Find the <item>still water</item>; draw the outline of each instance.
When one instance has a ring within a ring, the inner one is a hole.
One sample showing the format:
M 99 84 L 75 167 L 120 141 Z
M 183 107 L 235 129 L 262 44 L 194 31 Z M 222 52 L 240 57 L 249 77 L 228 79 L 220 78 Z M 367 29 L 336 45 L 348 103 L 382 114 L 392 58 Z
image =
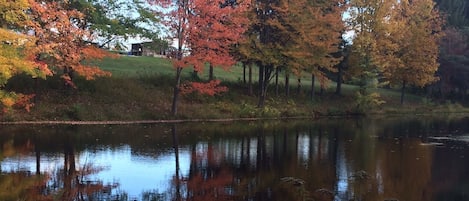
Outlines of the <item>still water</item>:
M 200 200 L 206 201 L 215 200 L 291 200 L 382 201 L 386 200 L 407 201 L 457 201 L 469 200 L 469 118 L 425 118 L 421 117 L 407 118 L 386 118 L 368 119 L 326 119 L 310 121 L 269 121 L 218 123 L 117 125 L 89 125 L 85 126 L 55 125 L 1 125 L 0 130 L 0 201 L 28 200 Z

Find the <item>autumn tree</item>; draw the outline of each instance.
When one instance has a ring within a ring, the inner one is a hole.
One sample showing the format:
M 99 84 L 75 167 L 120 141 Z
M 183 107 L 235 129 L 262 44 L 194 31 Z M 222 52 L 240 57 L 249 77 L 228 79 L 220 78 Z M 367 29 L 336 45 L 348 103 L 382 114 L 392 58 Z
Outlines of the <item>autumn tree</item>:
M 30 30 L 34 31 L 34 36 L 37 38 L 35 50 L 37 54 L 37 58 L 48 64 L 54 74 L 60 75 L 64 79 L 66 86 L 75 87 L 73 80 L 75 74 L 82 76 L 89 80 L 99 76 L 110 76 L 110 73 L 102 70 L 95 66 L 87 65 L 86 61 L 103 58 L 109 54 L 93 45 L 89 43 L 93 37 L 88 29 L 84 29 L 82 25 L 85 21 L 84 14 L 75 9 L 70 9 L 68 1 L 50 2 L 30 0 L 30 15 L 33 21 L 29 25 Z
M 353 43 L 352 47 L 350 49 L 348 64 L 350 67 L 350 72 L 357 81 L 357 84 L 361 87 L 360 91 L 361 95 L 368 95 L 366 90 L 372 82 L 376 80 L 379 74 L 378 68 L 374 62 L 373 53 L 376 49 L 376 41 L 375 34 L 384 35 L 380 33 L 386 30 L 381 29 L 383 21 L 391 9 L 392 1 L 372 0 L 350 0 L 349 18 L 347 18 L 348 30 L 354 34 Z
M 172 56 L 173 64 L 176 70 L 176 80 L 174 90 L 172 105 L 172 114 L 177 115 L 177 104 L 181 90 L 184 93 L 197 92 L 212 95 L 226 90 L 226 88 L 219 86 L 220 80 L 213 80 L 207 83 L 202 83 L 190 82 L 182 84 L 181 79 L 181 75 L 183 68 L 192 67 L 197 71 L 201 71 L 206 62 L 216 66 L 228 66 L 233 64 L 234 60 L 229 53 L 230 46 L 237 42 L 237 40 L 244 30 L 242 17 L 241 13 L 248 7 L 245 2 L 194 0 L 161 1 L 159 0 L 148 0 L 152 4 L 161 7 L 166 15 L 164 23 L 170 32 L 171 36 L 176 42 L 177 46 L 176 51 Z
M 0 98 L 1 104 L 0 106 L 4 111 L 17 104 L 24 106 L 28 110 L 31 105 L 28 101 L 31 95 L 18 94 L 14 92 L 4 90 L 4 87 L 11 77 L 18 74 L 25 73 L 32 77 L 39 77 L 43 78 L 50 73 L 46 65 L 44 65 L 36 60 L 32 50 L 34 46 L 35 38 L 21 33 L 21 32 L 30 19 L 25 11 L 29 8 L 29 4 L 27 0 L 22 0 L 18 1 L 1 1 L 0 4 L 0 82 Z
M 251 21 L 249 29 L 243 45 L 240 49 L 241 54 L 246 56 L 258 66 L 259 71 L 258 84 L 259 82 L 258 97 L 258 107 L 264 107 L 269 83 L 276 73 L 278 73 L 277 69 L 286 66 L 286 56 L 282 53 L 288 48 L 287 46 L 293 42 L 293 39 L 287 30 L 286 24 L 282 23 L 286 16 L 286 11 L 283 5 L 285 5 L 286 1 L 268 1 L 260 0 L 258 1 L 253 1 L 249 13 L 249 18 Z
M 375 63 L 380 69 L 385 79 L 389 80 L 391 84 L 397 84 L 401 85 L 401 105 L 404 100 L 404 94 L 406 86 L 413 86 L 422 87 L 437 80 L 435 73 L 438 69 L 439 64 L 438 61 L 439 48 L 438 43 L 440 39 L 441 35 L 442 20 L 438 12 L 435 8 L 435 3 L 431 0 L 413 0 L 411 1 L 401 0 L 394 2 L 390 11 L 388 17 L 382 19 L 381 27 L 384 31 L 375 33 L 376 41 L 376 51 L 374 51 Z
M 296 72 L 297 76 L 301 77 L 301 73 L 305 71 L 311 74 L 312 81 L 311 98 L 314 98 L 314 86 L 315 78 L 318 78 L 321 88 L 325 88 L 329 80 L 327 76 L 327 72 L 337 72 L 336 66 L 342 58 L 332 55 L 339 51 L 339 47 L 341 43 L 341 35 L 345 28 L 342 19 L 342 14 L 346 7 L 345 2 L 341 0 L 331 1 L 322 1 L 300 0 L 298 1 L 288 1 L 288 23 L 293 30 L 290 32 L 294 41 L 293 45 L 287 50 L 285 54 L 289 58 L 289 67 L 292 68 L 292 72 Z
M 213 67 L 218 66 L 227 69 L 235 64 L 236 60 L 230 53 L 233 45 L 237 44 L 245 30 L 247 19 L 243 14 L 247 7 L 245 4 L 239 4 L 234 1 L 204 0 L 206 1 L 195 1 L 195 5 L 192 11 L 192 15 L 188 18 L 189 26 L 188 46 L 191 51 L 191 55 L 187 58 L 187 62 L 193 65 L 196 71 L 201 71 L 207 62 L 209 66 L 209 80 L 213 81 Z

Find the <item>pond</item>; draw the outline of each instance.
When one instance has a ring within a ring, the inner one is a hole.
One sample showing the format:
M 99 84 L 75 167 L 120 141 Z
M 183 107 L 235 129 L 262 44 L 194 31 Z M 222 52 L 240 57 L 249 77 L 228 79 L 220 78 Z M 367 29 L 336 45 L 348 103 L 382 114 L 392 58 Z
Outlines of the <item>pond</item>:
M 469 200 L 469 118 L 461 117 L 450 118 L 446 117 L 433 118 L 413 117 L 402 118 L 384 117 L 380 118 L 346 119 L 326 119 L 302 121 L 248 121 L 225 123 L 146 124 L 132 125 L 1 125 L 0 130 L 0 200 L 146 200 L 251 200 L 311 200 L 412 201 Z

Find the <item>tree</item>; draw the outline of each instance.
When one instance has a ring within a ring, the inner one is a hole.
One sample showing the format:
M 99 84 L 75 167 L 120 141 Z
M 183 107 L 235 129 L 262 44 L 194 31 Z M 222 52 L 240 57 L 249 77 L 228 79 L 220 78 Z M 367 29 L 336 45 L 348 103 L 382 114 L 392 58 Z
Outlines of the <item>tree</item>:
M 24 107 L 28 110 L 33 105 L 27 100 L 33 96 L 31 95 L 24 95 L 9 91 L 3 89 L 8 80 L 15 75 L 23 73 L 27 74 L 32 77 L 38 77 L 45 78 L 45 76 L 50 74 L 50 72 L 46 65 L 37 61 L 32 53 L 32 50 L 34 46 L 35 38 L 21 33 L 19 32 L 29 20 L 27 13 L 25 12 L 29 5 L 28 1 L 24 0 L 18 1 L 1 1 L 0 4 L 0 84 L 0 107 L 5 111 L 13 107 L 16 103 Z
M 188 46 L 191 51 L 191 55 L 186 58 L 188 63 L 193 65 L 196 71 L 201 71 L 207 62 L 209 65 L 209 80 L 213 81 L 213 66 L 219 66 L 227 69 L 235 64 L 236 60 L 231 54 L 232 46 L 239 41 L 246 28 L 247 19 L 244 13 L 247 7 L 245 4 L 239 4 L 234 1 L 228 1 L 222 2 L 218 0 L 208 0 L 200 1 L 195 1 L 195 5 L 192 11 L 194 13 L 188 18 L 189 28 Z
M 383 31 L 376 34 L 377 40 L 376 50 L 374 54 L 376 65 L 379 66 L 384 78 L 390 81 L 391 84 L 401 84 L 401 105 L 404 101 L 404 92 L 407 85 L 422 87 L 437 80 L 435 74 L 439 65 L 438 60 L 439 48 L 438 43 L 440 39 L 441 35 L 442 20 L 438 12 L 435 8 L 435 3 L 431 0 L 414 0 L 410 1 L 402 0 L 395 2 L 388 18 L 383 18 L 382 27 Z
M 287 26 L 284 22 L 287 12 L 283 6 L 286 2 L 282 1 L 270 1 L 260 0 L 258 1 L 253 1 L 248 15 L 251 22 L 246 35 L 240 49 L 241 55 L 245 55 L 249 60 L 254 62 L 259 67 L 259 76 L 258 81 L 259 85 L 258 94 L 258 107 L 263 108 L 266 100 L 268 86 L 271 80 L 277 71 L 276 69 L 286 65 L 286 57 L 282 53 L 289 47 L 287 47 L 293 40 L 287 31 Z
M 342 19 L 342 14 L 346 7 L 345 2 L 341 0 L 331 1 L 321 1 L 301 0 L 299 1 L 292 1 L 288 3 L 288 17 L 290 25 L 294 31 L 291 34 L 295 41 L 293 46 L 287 50 L 285 55 L 290 56 L 289 65 L 296 74 L 300 77 L 303 70 L 305 70 L 311 74 L 312 78 L 311 98 L 313 99 L 314 95 L 314 81 L 317 77 L 321 84 L 321 88 L 324 88 L 329 80 L 326 74 L 328 72 L 337 72 L 335 67 L 340 61 L 341 57 L 335 57 L 333 54 L 339 51 L 341 40 L 341 34 L 345 28 Z
M 213 80 L 208 83 L 188 83 L 183 85 L 181 82 L 181 73 L 184 68 L 193 67 L 196 71 L 200 71 L 206 62 L 216 65 L 226 66 L 232 64 L 233 58 L 228 55 L 230 46 L 235 44 L 243 31 L 242 21 L 238 20 L 237 15 L 245 10 L 247 5 L 243 2 L 233 3 L 232 6 L 222 6 L 230 1 L 185 0 L 170 1 L 156 0 L 148 0 L 152 4 L 161 7 L 166 13 L 164 25 L 168 28 L 172 38 L 176 40 L 177 47 L 172 57 L 173 64 L 176 70 L 176 80 L 174 90 L 172 105 L 172 114 L 177 115 L 177 104 L 181 90 L 185 93 L 196 91 L 200 93 L 213 94 L 226 90 L 226 87 L 219 87 L 219 81 Z M 208 35 L 203 32 L 209 32 Z
M 95 59 L 102 59 L 103 57 L 112 55 L 89 43 L 93 37 L 89 30 L 82 27 L 85 22 L 85 18 L 84 14 L 74 9 L 66 9 L 70 7 L 67 1 L 63 2 L 47 2 L 30 0 L 30 15 L 33 21 L 29 24 L 29 28 L 33 31 L 36 38 L 37 38 L 35 50 L 36 54 L 36 58 L 48 64 L 54 74 L 59 74 L 64 80 L 66 85 L 72 87 L 76 87 L 73 82 L 73 78 L 75 74 L 83 76 L 87 79 L 93 79 L 97 76 L 110 76 L 110 73 L 102 70 L 95 66 L 87 65 L 87 61 Z
M 93 42 L 96 42 L 100 48 L 105 47 L 119 49 L 123 49 L 124 45 L 122 39 L 126 40 L 130 37 L 138 37 L 147 38 L 151 40 L 156 40 L 158 36 L 158 30 L 159 16 L 154 14 L 154 10 L 152 10 L 147 6 L 145 1 L 137 0 L 80 0 L 78 1 L 71 1 L 68 9 L 75 9 L 84 14 L 82 28 L 87 29 L 94 35 Z
M 469 70 L 466 65 L 469 61 L 469 45 L 468 41 L 469 35 L 468 29 L 469 23 L 469 4 L 463 0 L 450 0 L 444 1 L 440 0 L 436 0 L 437 6 L 447 22 L 444 28 L 444 35 L 440 42 L 440 53 L 439 57 L 440 67 L 437 73 L 439 80 L 438 82 L 430 87 L 432 95 L 437 98 L 458 98 L 463 101 L 465 101 L 466 95 L 466 90 L 469 86 L 468 78 L 469 74 Z
M 464 27 L 469 26 L 469 5 L 466 0 L 435 0 L 437 6 L 442 12 L 446 17 L 446 22 L 447 20 L 448 25 L 461 28 Z
M 383 21 L 391 9 L 392 1 L 372 0 L 350 0 L 350 8 L 349 10 L 350 16 L 347 21 L 349 30 L 354 33 L 353 44 L 350 49 L 348 64 L 350 67 L 350 73 L 358 82 L 358 84 L 361 88 L 359 92 L 362 95 L 367 95 L 367 89 L 372 81 L 377 80 L 379 73 L 378 67 L 375 64 L 372 52 L 373 53 L 376 49 L 376 40 L 375 35 L 385 35 L 385 33 L 381 33 L 386 30 L 381 29 Z

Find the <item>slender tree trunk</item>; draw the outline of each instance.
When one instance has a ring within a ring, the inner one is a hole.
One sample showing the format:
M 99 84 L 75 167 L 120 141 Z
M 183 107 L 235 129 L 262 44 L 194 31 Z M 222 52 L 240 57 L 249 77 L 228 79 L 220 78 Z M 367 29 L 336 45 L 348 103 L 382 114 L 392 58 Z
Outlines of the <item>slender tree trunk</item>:
M 39 147 L 39 145 L 36 139 L 35 142 L 35 147 L 36 163 L 36 175 L 40 175 L 41 174 L 40 171 L 40 159 L 41 153 Z
M 172 130 L 173 143 L 173 147 L 175 155 L 175 179 L 176 195 L 176 199 L 174 200 L 178 201 L 182 200 L 181 191 L 180 173 L 180 169 L 179 152 L 178 141 L 177 134 L 177 130 L 176 125 L 172 125 L 171 131 Z
M 279 81 L 278 83 L 279 79 L 278 81 L 279 68 L 276 68 L 275 71 L 276 71 L 275 74 L 275 92 L 276 96 L 279 96 Z
M 259 65 L 259 78 L 258 82 L 259 84 L 258 95 L 259 93 L 258 106 L 259 108 L 263 108 L 264 106 L 264 76 L 265 66 L 261 65 Z
M 209 81 L 215 80 L 214 79 L 214 71 L 213 73 L 214 69 L 214 68 L 212 64 L 210 62 L 209 67 Z
M 285 74 L 285 94 L 288 99 L 290 94 L 289 79 L 289 74 L 287 71 Z
M 403 81 L 401 91 L 401 97 L 400 101 L 401 105 L 404 104 L 404 97 L 405 91 L 406 83 L 407 82 Z
M 301 78 L 298 78 L 297 81 L 297 94 L 298 96 L 301 92 Z
M 181 78 L 182 67 L 177 67 L 176 72 L 176 82 L 174 87 L 174 91 L 172 105 L 172 109 L 171 111 L 173 116 L 176 116 L 177 114 L 177 107 L 179 96 L 179 90 L 180 86 Z
M 35 77 L 34 79 L 33 77 L 34 83 L 34 92 L 35 94 L 33 98 L 33 103 L 36 104 L 38 103 L 39 97 L 38 98 L 39 94 L 39 81 L 37 77 Z
M 312 79 L 311 84 L 311 91 L 310 93 L 311 101 L 314 101 L 315 95 L 314 97 L 315 93 L 315 78 L 314 74 L 311 74 L 311 81 Z
M 253 92 L 252 77 L 252 67 L 251 63 L 248 67 L 248 69 L 249 67 L 248 72 L 249 70 L 248 75 L 249 73 L 248 78 L 248 92 L 251 97 L 254 93 Z
M 244 62 L 242 63 L 243 67 L 243 84 L 246 84 L 246 63 Z
M 342 81 L 343 71 L 341 66 L 339 63 L 337 78 L 336 84 L 337 82 L 336 88 L 336 92 L 334 92 L 338 95 L 342 94 L 341 93 L 342 85 Z

